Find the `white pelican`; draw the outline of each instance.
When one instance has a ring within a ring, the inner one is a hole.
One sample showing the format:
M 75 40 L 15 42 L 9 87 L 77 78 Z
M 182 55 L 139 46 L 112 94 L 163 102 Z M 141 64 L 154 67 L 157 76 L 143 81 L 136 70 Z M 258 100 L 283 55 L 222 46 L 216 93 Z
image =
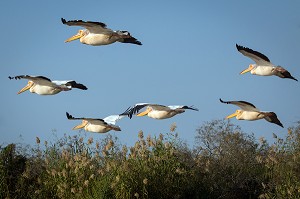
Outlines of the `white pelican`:
M 131 119 L 133 114 L 137 114 L 137 116 L 146 116 L 146 115 L 151 118 L 158 119 L 165 119 L 170 118 L 178 114 L 184 113 L 186 109 L 195 110 L 193 111 L 198 111 L 198 109 L 191 106 L 185 106 L 179 105 L 171 106 L 167 106 L 155 104 L 145 103 L 137 103 L 130 111 L 129 116 Z M 145 107 L 146 107 L 146 110 L 142 112 L 139 113 L 140 110 Z
M 275 75 L 281 78 L 287 78 L 292 79 L 296 81 L 298 81 L 297 79 L 292 76 L 291 75 L 287 70 L 280 66 L 276 66 L 270 62 L 269 58 L 263 54 L 246 47 L 241 46 L 237 44 L 236 43 L 236 47 L 239 52 L 253 60 L 256 64 L 250 64 L 248 68 L 242 71 L 240 74 L 243 74 L 249 72 L 254 75 L 267 76 Z
M 105 45 L 111 44 L 118 41 L 118 42 L 125 43 L 130 43 L 139 45 L 143 44 L 135 38 L 131 36 L 129 32 L 127 31 L 119 31 L 121 30 L 114 31 L 110 29 L 106 28 L 106 24 L 99 22 L 86 21 L 78 20 L 73 20 L 67 21 L 63 18 L 61 18 L 62 23 L 66 25 L 73 26 L 81 26 L 87 29 L 83 30 L 79 30 L 77 34 L 71 37 L 64 42 L 69 42 L 75 40 L 80 39 L 80 42 L 84 44 L 96 46 Z
M 68 91 L 72 89 L 72 88 L 76 88 L 84 90 L 87 90 L 87 87 L 82 84 L 78 84 L 77 82 L 72 80 L 62 81 L 52 81 L 48 78 L 43 76 L 39 76 L 19 75 L 21 76 L 9 77 L 9 79 L 27 79 L 29 80 L 27 85 L 18 92 L 17 94 L 19 94 L 27 90 L 28 90 L 32 93 L 35 93 L 41 95 L 54 95 L 62 91 Z
M 129 108 L 123 113 L 118 115 L 111 115 L 103 119 L 91 118 L 76 118 L 71 115 L 67 112 L 66 113 L 68 119 L 71 120 L 82 120 L 82 122 L 81 124 L 74 127 L 73 130 L 78 129 L 84 128 L 85 131 L 93 132 L 98 133 L 105 133 L 111 130 L 120 131 L 121 131 L 120 127 L 115 125 L 117 121 L 123 118 L 124 117 L 128 116 L 128 112 Z
M 243 110 L 236 110 L 236 112 L 232 114 L 227 116 L 226 119 L 233 118 L 231 117 L 236 117 L 237 120 L 247 120 L 251 121 L 255 120 L 264 119 L 268 121 L 269 122 L 274 123 L 282 127 L 283 127 L 282 123 L 279 120 L 274 112 L 263 112 L 258 109 L 252 104 L 248 102 L 244 101 L 224 101 L 221 99 L 220 98 L 220 102 L 228 104 L 232 104 L 237 106 L 241 108 Z

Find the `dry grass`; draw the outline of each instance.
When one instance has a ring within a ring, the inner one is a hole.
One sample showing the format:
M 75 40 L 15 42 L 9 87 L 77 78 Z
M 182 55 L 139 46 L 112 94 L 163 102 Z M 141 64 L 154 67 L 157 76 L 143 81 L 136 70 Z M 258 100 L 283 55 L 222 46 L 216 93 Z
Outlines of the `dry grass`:
M 134 146 L 126 146 L 119 143 L 118 139 L 108 134 L 100 141 L 79 135 L 74 137 L 66 135 L 53 143 L 49 143 L 36 138 L 36 145 L 30 152 L 24 147 L 12 144 L 0 148 L 0 198 L 123 198 L 275 198 L 300 198 L 300 123 L 289 129 L 285 138 L 274 135 L 274 143 L 269 144 L 262 137 L 257 142 L 254 136 L 243 133 L 240 128 L 222 120 L 216 120 L 204 124 L 197 129 L 194 148 L 192 149 L 179 139 L 176 132 L 176 124 L 172 124 L 169 133 L 155 137 L 149 135 L 145 137 L 142 131 L 138 132 L 137 140 Z

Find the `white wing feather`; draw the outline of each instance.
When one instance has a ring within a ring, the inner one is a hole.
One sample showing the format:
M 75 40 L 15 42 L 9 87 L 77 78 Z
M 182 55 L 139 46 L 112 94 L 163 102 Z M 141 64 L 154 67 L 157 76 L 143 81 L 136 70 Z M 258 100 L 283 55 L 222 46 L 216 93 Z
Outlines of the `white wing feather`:
M 183 108 L 183 106 L 181 105 L 172 105 L 168 106 L 170 109 L 174 110 L 179 108 Z
M 126 116 L 124 115 L 111 115 L 103 119 L 106 123 L 115 125 L 117 121 L 123 118 L 124 117 Z

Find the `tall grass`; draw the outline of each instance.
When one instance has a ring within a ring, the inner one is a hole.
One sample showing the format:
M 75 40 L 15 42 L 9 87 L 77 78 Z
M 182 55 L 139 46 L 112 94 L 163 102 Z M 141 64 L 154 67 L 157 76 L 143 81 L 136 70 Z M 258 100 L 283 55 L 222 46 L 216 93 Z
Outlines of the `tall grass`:
M 122 145 L 117 138 L 108 134 L 101 140 L 97 140 L 81 135 L 70 136 L 66 135 L 52 143 L 36 139 L 36 145 L 29 151 L 24 147 L 14 144 L 0 147 L 0 198 L 115 198 L 119 199 L 130 198 L 300 198 L 300 122 L 294 127 L 289 128 L 287 134 L 284 138 L 279 138 L 274 134 L 274 143 L 267 143 L 263 138 L 256 140 L 254 136 L 245 133 L 238 127 L 222 120 L 215 120 L 204 124 L 196 130 L 195 141 L 195 146 L 191 148 L 177 136 L 175 123 L 171 126 L 170 132 L 154 137 L 148 135 L 146 138 L 141 130 L 138 134 L 134 146 Z

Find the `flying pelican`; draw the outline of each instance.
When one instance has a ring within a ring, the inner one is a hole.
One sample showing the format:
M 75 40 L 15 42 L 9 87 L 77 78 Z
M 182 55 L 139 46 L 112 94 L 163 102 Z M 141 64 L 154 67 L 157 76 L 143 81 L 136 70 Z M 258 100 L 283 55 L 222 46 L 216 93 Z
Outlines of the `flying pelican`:
M 120 131 L 121 131 L 120 127 L 115 125 L 117 121 L 123 118 L 124 117 L 128 116 L 128 112 L 129 108 L 123 113 L 118 115 L 111 115 L 103 119 L 91 118 L 76 118 L 71 115 L 67 112 L 66 113 L 67 118 L 70 120 L 82 120 L 82 122 L 81 124 L 74 127 L 73 130 L 78 129 L 84 128 L 85 131 L 93 132 L 98 133 L 105 133 L 111 130 Z
M 121 30 L 114 31 L 110 29 L 106 28 L 106 24 L 99 22 L 86 21 L 78 20 L 73 20 L 67 21 L 63 18 L 61 18 L 62 23 L 66 25 L 73 26 L 81 26 L 87 29 L 83 30 L 79 30 L 77 34 L 71 37 L 64 42 L 70 42 L 74 40 L 80 39 L 80 42 L 84 44 L 96 46 L 105 45 L 111 44 L 118 41 L 118 42 L 125 43 L 130 43 L 139 45 L 143 44 L 135 38 L 131 36 L 129 32 L 127 31 L 119 31 Z
M 52 81 L 48 78 L 43 76 L 39 76 L 19 75 L 21 76 L 9 77 L 9 79 L 27 79 L 29 80 L 27 85 L 18 92 L 17 94 L 19 94 L 27 90 L 28 90 L 32 93 L 35 93 L 41 95 L 54 95 L 62 91 L 68 91 L 72 89 L 72 88 L 76 88 L 84 90 L 87 90 L 87 87 L 82 84 L 78 84 L 77 82 L 72 80 L 64 81 Z
M 158 119 L 165 119 L 170 118 L 178 114 L 184 113 L 186 109 L 195 110 L 193 111 L 198 111 L 198 109 L 193 107 L 194 106 L 185 106 L 179 105 L 171 106 L 167 106 L 155 104 L 145 103 L 138 103 L 132 108 L 131 109 L 128 116 L 129 116 L 131 119 L 133 114 L 137 114 L 137 116 L 146 116 L 146 115 L 151 118 Z M 142 112 L 139 113 L 140 110 L 145 107 L 146 107 L 146 110 Z
M 249 72 L 254 75 L 267 76 L 275 75 L 281 78 L 287 78 L 292 79 L 296 81 L 298 81 L 297 79 L 292 76 L 291 75 L 287 70 L 280 66 L 276 66 L 270 62 L 269 58 L 263 54 L 246 47 L 241 46 L 237 44 L 236 43 L 236 47 L 239 52 L 253 60 L 256 64 L 250 64 L 248 68 L 242 71 L 240 74 L 243 74 Z
M 241 108 L 243 110 L 236 110 L 236 112 L 232 114 L 227 116 L 226 119 L 233 118 L 231 117 L 236 117 L 237 120 L 247 120 L 251 121 L 255 120 L 264 119 L 268 121 L 269 122 L 274 123 L 282 127 L 283 127 L 282 123 L 279 120 L 274 112 L 263 112 L 258 109 L 252 104 L 248 102 L 244 101 L 224 101 L 221 99 L 220 98 L 220 102 L 228 104 L 232 104 L 237 106 Z

